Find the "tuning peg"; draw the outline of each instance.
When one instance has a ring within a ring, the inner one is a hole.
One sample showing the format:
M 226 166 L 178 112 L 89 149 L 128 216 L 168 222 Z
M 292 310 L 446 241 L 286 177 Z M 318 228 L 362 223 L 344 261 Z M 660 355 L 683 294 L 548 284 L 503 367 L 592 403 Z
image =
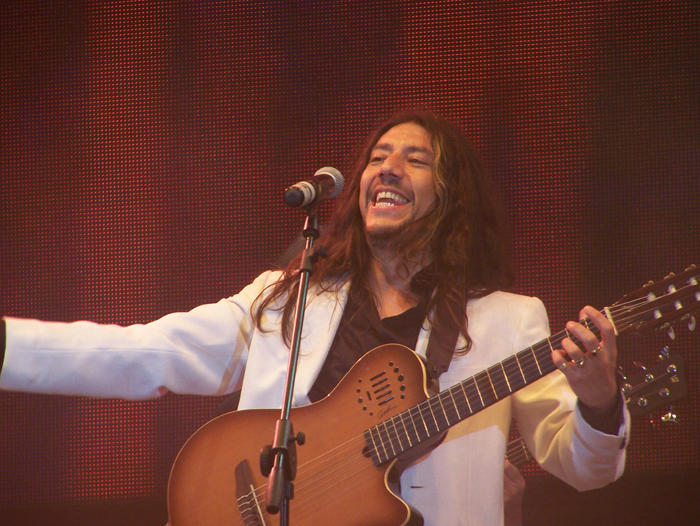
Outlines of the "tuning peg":
M 627 378 L 622 367 L 618 365 L 616 372 L 624 382 L 625 380 L 626 382 Z
M 668 347 L 669 346 L 664 346 L 662 349 L 661 353 L 658 358 L 660 362 L 661 361 L 668 359 L 670 355 L 670 351 Z
M 664 415 L 660 417 L 661 422 L 668 423 L 679 423 L 678 417 L 677 416 L 673 411 L 673 406 L 670 406 L 669 411 Z
M 636 367 L 642 371 L 646 371 L 646 367 L 640 363 L 635 361 L 633 363 L 635 367 Z
M 675 336 L 675 331 L 671 325 L 669 324 L 671 323 L 665 323 L 658 328 L 659 331 L 666 330 L 668 335 L 671 340 L 675 340 L 676 334 Z
M 690 315 L 691 314 L 687 314 L 681 319 L 687 322 L 687 324 L 689 331 L 694 331 L 696 327 L 696 321 L 695 317 Z

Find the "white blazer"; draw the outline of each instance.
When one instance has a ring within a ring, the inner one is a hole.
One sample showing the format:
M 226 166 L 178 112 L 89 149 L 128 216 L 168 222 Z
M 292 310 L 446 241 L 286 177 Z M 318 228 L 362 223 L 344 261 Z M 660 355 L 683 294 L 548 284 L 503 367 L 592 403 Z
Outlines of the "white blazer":
M 29 392 L 114 398 L 143 399 L 157 397 L 169 391 L 182 394 L 223 395 L 242 387 L 240 409 L 281 407 L 289 351 L 281 339 L 278 310 L 265 312 L 262 332 L 255 327 L 249 309 L 262 290 L 279 279 L 279 272 L 266 272 L 235 296 L 182 313 L 171 314 L 149 324 L 124 327 L 87 322 L 63 323 L 7 318 L 7 344 L 0 389 Z M 526 444 L 542 467 L 580 490 L 602 487 L 620 477 L 624 469 L 626 437 L 629 433 L 630 416 L 625 409 L 624 423 L 615 437 L 591 429 L 576 409 L 576 398 L 563 375 L 558 370 L 451 428 L 442 444 L 408 468 L 401 476 L 402 498 L 422 513 L 426 526 L 499 525 L 503 523 L 503 465 L 511 418 L 516 417 Z M 547 312 L 539 299 L 498 292 L 469 302 L 468 315 L 472 349 L 465 356 L 454 356 L 448 370 L 439 377 L 441 391 L 548 336 Z M 303 331 L 293 403 L 296 407 L 310 403 L 307 396 L 325 360 L 339 324 L 347 298 L 347 284 L 336 294 L 310 291 Z M 430 330 L 422 329 L 415 351 L 424 358 Z

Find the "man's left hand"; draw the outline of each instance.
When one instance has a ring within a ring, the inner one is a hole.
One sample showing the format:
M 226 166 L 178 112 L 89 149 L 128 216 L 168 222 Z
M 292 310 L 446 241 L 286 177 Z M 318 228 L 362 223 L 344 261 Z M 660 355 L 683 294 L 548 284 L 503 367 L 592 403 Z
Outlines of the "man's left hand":
M 552 353 L 552 361 L 562 371 L 579 400 L 595 412 L 605 413 L 613 408 L 617 402 L 619 395 L 615 372 L 617 353 L 615 332 L 613 326 L 602 313 L 590 306 L 585 306 L 580 313 L 581 319 L 588 318 L 599 330 L 601 337 L 600 342 L 593 332 L 580 323 L 571 321 L 566 324 L 566 329 L 581 342 L 583 349 L 577 345 L 569 338 L 562 340 L 562 349 L 555 349 Z

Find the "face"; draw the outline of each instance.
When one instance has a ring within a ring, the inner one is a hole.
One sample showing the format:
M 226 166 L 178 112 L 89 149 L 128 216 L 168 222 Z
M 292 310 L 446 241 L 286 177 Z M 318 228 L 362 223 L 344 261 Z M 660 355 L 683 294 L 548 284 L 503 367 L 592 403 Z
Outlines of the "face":
M 416 123 L 402 123 L 388 130 L 378 141 L 372 151 L 367 165 L 361 177 L 359 203 L 365 226 L 365 230 L 369 237 L 387 238 L 401 232 L 402 227 L 424 216 L 436 202 L 436 195 L 434 185 L 434 167 L 435 157 L 428 132 Z

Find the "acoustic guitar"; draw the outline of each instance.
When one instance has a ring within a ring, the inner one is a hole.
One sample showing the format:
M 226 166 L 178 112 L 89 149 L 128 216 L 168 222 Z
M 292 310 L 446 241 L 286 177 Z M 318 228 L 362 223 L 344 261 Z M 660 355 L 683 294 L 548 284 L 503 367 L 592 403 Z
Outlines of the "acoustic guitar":
M 294 483 L 294 496 L 290 506 L 290 524 L 297 526 L 415 526 L 423 524 L 422 517 L 399 498 L 396 488 L 402 460 L 429 444 L 438 442 L 447 429 L 557 369 L 551 359 L 551 350 L 560 347 L 562 339 L 573 336 L 564 330 L 531 346 L 434 396 L 428 394 L 425 386 L 426 372 L 421 359 L 410 349 L 392 344 L 379 347 L 360 359 L 326 398 L 316 403 L 293 409 L 290 418 L 296 429 L 311 437 L 303 446 L 296 447 L 298 469 Z M 183 446 L 172 468 L 168 491 L 168 508 L 171 526 L 279 526 L 279 516 L 268 513 L 265 499 L 267 480 L 259 470 L 260 447 L 272 437 L 280 410 L 244 410 L 223 415 L 202 426 Z M 684 319 L 692 330 L 696 323 L 690 313 L 700 307 L 700 269 L 692 267 L 681 274 L 670 276 L 627 295 L 602 311 L 619 334 L 657 329 L 672 330 L 671 324 Z M 579 321 L 599 337 L 599 331 L 587 318 Z

